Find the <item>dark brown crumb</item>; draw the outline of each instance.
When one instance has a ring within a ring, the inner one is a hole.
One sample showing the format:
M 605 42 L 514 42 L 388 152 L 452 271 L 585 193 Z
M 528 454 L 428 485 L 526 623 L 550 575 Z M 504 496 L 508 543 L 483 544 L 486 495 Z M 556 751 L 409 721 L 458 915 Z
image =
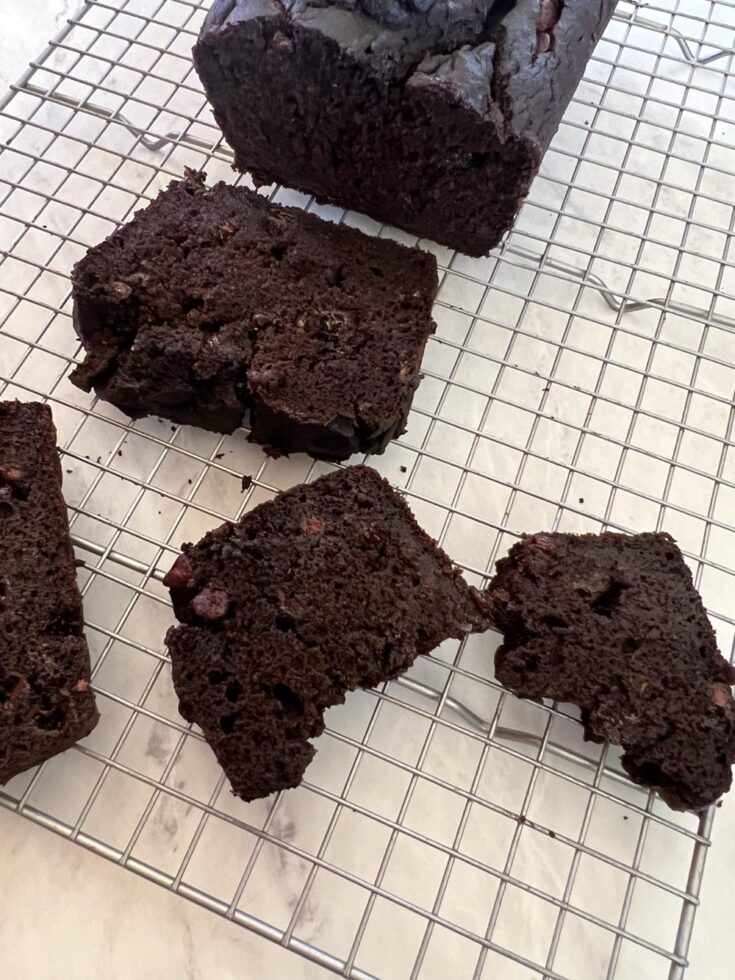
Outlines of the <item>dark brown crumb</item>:
M 241 480 L 241 484 L 242 492 L 246 491 L 252 486 L 253 480 L 252 476 L 244 475 Z
M 548 833 L 548 834 L 551 838 L 556 839 L 556 834 L 553 830 L 549 830 Z
M 400 466 L 400 470 L 402 473 L 406 473 L 407 471 L 407 467 L 403 465 Z
M 214 456 L 215 461 L 216 460 L 219 460 L 223 458 L 224 458 L 225 453 L 219 453 Z
M 526 816 L 521 814 L 517 818 L 517 822 L 522 825 L 525 824 L 527 819 Z

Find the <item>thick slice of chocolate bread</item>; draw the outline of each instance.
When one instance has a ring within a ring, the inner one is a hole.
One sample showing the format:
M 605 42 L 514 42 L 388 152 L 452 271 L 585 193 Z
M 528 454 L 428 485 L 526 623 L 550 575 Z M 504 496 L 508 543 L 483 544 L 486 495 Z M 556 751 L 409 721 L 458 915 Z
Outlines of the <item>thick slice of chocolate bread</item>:
M 343 459 L 355 452 L 379 452 L 403 430 L 418 381 L 424 346 L 433 329 L 431 306 L 438 286 L 435 257 L 292 208 L 281 208 L 250 190 L 221 183 L 207 190 L 203 175 L 190 173 L 184 181 L 174 183 L 132 221 L 87 254 L 74 270 L 75 324 L 88 354 L 84 364 L 72 374 L 74 384 L 97 393 L 134 418 L 152 414 L 222 432 L 234 431 L 250 407 L 253 439 L 282 451 L 305 451 L 322 458 Z
M 76 582 L 76 565 L 69 535 L 66 509 L 61 492 L 61 470 L 56 448 L 56 433 L 49 407 L 35 403 L 0 402 L 0 783 L 66 749 L 91 732 L 99 719 L 90 685 L 90 656 L 84 636 L 81 598 Z
M 495 656 L 498 681 L 520 696 L 535 699 L 547 698 L 579 705 L 587 739 L 597 741 L 607 740 L 624 747 L 623 766 L 635 781 L 654 788 L 673 809 L 701 810 L 729 789 L 735 753 L 735 707 L 731 690 L 735 672 L 719 653 L 713 631 L 682 555 L 673 539 L 665 533 L 630 536 L 610 533 L 599 535 L 536 534 L 522 539 L 498 565 L 489 593 L 494 615 L 505 639 Z
M 375 685 L 406 670 L 419 654 L 427 654 L 445 639 L 488 628 L 487 603 L 478 591 L 467 585 L 450 560 L 417 524 L 402 498 L 372 468 L 354 467 L 324 476 L 312 484 L 299 486 L 252 510 L 236 525 L 228 523 L 206 535 L 197 545 L 186 545 L 166 579 L 181 626 L 171 628 L 166 638 L 182 715 L 201 727 L 238 796 L 248 801 L 299 784 L 315 750 L 308 740 L 322 733 L 324 708 L 343 702 L 347 690 Z

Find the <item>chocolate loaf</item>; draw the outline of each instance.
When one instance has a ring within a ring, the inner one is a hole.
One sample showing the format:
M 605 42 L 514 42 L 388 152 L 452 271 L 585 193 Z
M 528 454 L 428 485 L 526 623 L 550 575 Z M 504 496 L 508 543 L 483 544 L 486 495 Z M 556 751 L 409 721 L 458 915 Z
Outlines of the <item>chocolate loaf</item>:
M 480 593 L 468 586 L 448 558 L 419 526 L 400 495 L 372 469 L 357 466 L 326 475 L 312 484 L 295 487 L 246 514 L 237 525 L 228 523 L 206 535 L 197 545 L 187 545 L 166 578 L 180 625 L 169 630 L 166 640 L 172 661 L 174 683 L 183 717 L 199 725 L 231 782 L 234 793 L 247 801 L 299 783 L 315 751 L 309 740 L 323 732 L 325 708 L 343 702 L 347 690 L 376 685 L 405 671 L 419 654 L 427 654 L 445 639 L 488 628 L 487 602 Z
M 99 720 L 90 683 L 90 657 L 83 630 L 82 602 L 76 581 L 76 565 L 69 535 L 66 509 L 61 492 L 61 470 L 56 448 L 56 433 L 49 407 L 35 403 L 0 402 L 0 639 L 0 783 L 66 749 L 90 733 Z
M 265 183 L 279 181 L 471 255 L 483 255 L 496 245 L 512 224 L 598 40 L 613 13 L 615 0 L 373 0 L 215 0 L 194 50 L 195 65 L 222 131 L 235 152 L 235 165 Z
M 496 653 L 497 680 L 521 697 L 569 702 L 581 707 L 586 738 L 595 741 L 607 740 L 624 747 L 623 765 L 634 781 L 654 788 L 672 808 L 698 811 L 715 802 L 731 786 L 731 767 L 735 761 L 735 704 L 731 692 L 735 671 L 718 651 L 715 636 L 682 555 L 672 538 L 664 533 L 629 536 L 609 533 L 600 535 L 537 534 L 521 540 L 499 564 L 489 591 L 494 616 L 506 639 Z
M 295 209 L 280 207 L 248 189 L 221 183 L 207 190 L 203 175 L 190 172 L 184 181 L 172 183 L 148 208 L 86 255 L 73 271 L 75 323 L 87 351 L 86 362 L 71 375 L 75 385 L 95 392 L 133 418 L 154 414 L 221 432 L 233 432 L 249 408 L 253 439 L 283 452 L 304 451 L 318 457 L 341 460 L 356 452 L 379 452 L 403 430 L 418 381 L 424 346 L 434 327 L 430 311 L 438 284 L 435 257 Z

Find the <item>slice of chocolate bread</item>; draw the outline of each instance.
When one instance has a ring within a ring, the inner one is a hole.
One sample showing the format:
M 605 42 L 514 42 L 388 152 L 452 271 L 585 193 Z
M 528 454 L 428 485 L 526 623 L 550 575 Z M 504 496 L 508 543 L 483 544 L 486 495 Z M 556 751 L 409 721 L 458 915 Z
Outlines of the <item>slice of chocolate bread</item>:
M 495 655 L 497 680 L 520 696 L 535 699 L 547 698 L 579 705 L 587 739 L 620 744 L 625 751 L 622 763 L 634 781 L 655 788 L 672 808 L 700 811 L 731 787 L 731 767 L 735 759 L 735 707 L 730 686 L 735 680 L 735 672 L 719 653 L 713 631 L 676 542 L 666 533 L 631 536 L 609 533 L 599 535 L 536 534 L 522 539 L 498 565 L 489 593 L 494 615 L 505 640 Z
M 402 498 L 371 468 L 355 467 L 330 474 L 309 485 L 298 486 L 247 513 L 238 525 L 228 523 L 206 535 L 197 545 L 187 545 L 166 578 L 180 626 L 169 629 L 167 639 L 182 716 L 200 726 L 238 796 L 248 801 L 299 784 L 315 750 L 308 740 L 322 733 L 324 709 L 344 701 L 346 691 L 376 685 L 405 671 L 419 654 L 427 654 L 445 639 L 488 628 L 487 603 L 478 591 L 468 586 L 447 557 L 417 523 Z
M 435 257 L 292 208 L 281 208 L 248 189 L 222 183 L 206 190 L 203 175 L 190 173 L 183 182 L 175 182 L 131 222 L 87 254 L 74 270 L 75 324 L 87 351 L 87 360 L 71 377 L 76 385 L 96 392 L 133 418 L 152 414 L 222 432 L 234 431 L 250 407 L 253 439 L 284 452 L 305 451 L 322 458 L 343 459 L 356 452 L 379 452 L 404 429 L 420 370 L 425 343 L 432 331 L 431 306 L 438 286 Z
M 0 639 L 0 785 L 25 770 L 66 749 L 91 732 L 99 719 L 90 685 L 90 656 L 84 636 L 81 597 L 77 586 L 75 559 L 69 536 L 66 507 L 61 493 L 61 469 L 56 448 L 56 433 L 49 407 L 35 403 L 0 402 Z

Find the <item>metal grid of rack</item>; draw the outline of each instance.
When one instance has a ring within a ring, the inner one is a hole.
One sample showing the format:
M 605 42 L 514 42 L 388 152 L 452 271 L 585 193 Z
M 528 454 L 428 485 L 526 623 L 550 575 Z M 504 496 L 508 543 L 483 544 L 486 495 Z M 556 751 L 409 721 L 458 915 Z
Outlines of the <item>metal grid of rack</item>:
M 204 741 L 178 715 L 162 636 L 173 617 L 161 581 L 181 543 L 327 468 L 302 456 L 272 461 L 240 433 L 226 438 L 152 419 L 134 423 L 69 384 L 68 373 L 81 354 L 70 320 L 69 270 L 74 261 L 190 165 L 231 181 L 230 156 L 205 103 L 189 54 L 206 6 L 194 0 L 88 0 L 0 106 L 0 396 L 48 400 L 59 431 L 73 539 L 85 566 L 80 572 L 102 722 L 84 744 L 3 787 L 0 802 L 88 848 L 349 978 L 681 978 L 714 814 L 680 815 L 624 778 L 616 749 L 584 744 L 574 709 L 522 703 L 498 689 L 491 665 L 496 636 L 445 644 L 400 681 L 353 695 L 332 711 L 304 786 L 249 805 L 233 798 Z M 435 246 L 442 282 L 424 372 L 406 434 L 371 463 L 403 490 L 419 519 L 478 585 L 522 530 L 669 530 L 679 539 L 726 653 L 733 649 L 735 450 L 731 444 L 735 385 L 735 266 L 732 253 L 735 152 L 734 4 L 696 0 L 656 0 L 644 9 L 622 0 L 555 140 L 513 233 L 490 258 L 475 261 Z M 273 187 L 269 194 L 378 234 L 413 240 L 358 215 L 316 205 L 303 195 Z

